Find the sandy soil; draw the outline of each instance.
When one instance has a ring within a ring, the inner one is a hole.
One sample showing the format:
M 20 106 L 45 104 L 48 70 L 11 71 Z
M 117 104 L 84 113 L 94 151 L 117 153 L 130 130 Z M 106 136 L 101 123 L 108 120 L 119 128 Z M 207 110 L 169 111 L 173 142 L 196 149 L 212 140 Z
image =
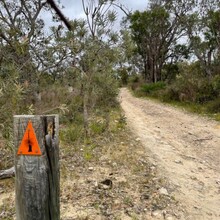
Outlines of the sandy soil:
M 68 142 L 64 139 L 60 139 L 60 161 L 61 187 L 60 202 L 61 220 L 165 220 L 184 219 L 186 212 L 171 194 L 176 187 L 168 181 L 166 177 L 157 176 L 157 165 L 148 161 L 149 157 L 144 146 L 140 143 L 140 139 L 133 135 L 127 126 L 125 118 L 121 111 L 117 108 L 111 112 L 108 130 L 100 134 L 94 133 L 91 139 L 87 141 L 83 141 Z M 15 193 L 14 178 L 0 180 L 0 220 L 11 220 L 16 219 L 15 214 Z M 69 135 L 69 131 L 72 127 L 61 125 L 63 134 Z M 5 157 L 0 155 L 0 159 L 5 163 Z M 95 119 L 100 122 L 100 118 Z
M 127 118 L 118 110 L 111 112 L 109 128 L 104 133 L 98 134 L 94 133 L 90 141 L 82 141 L 69 142 L 63 138 L 60 143 L 60 163 L 61 185 L 60 206 L 61 220 L 182 220 L 197 220 L 220 219 L 220 154 L 220 124 L 209 119 L 190 114 L 175 108 L 148 100 L 135 98 L 126 89 L 122 89 L 120 94 L 121 104 Z M 14 178 L 0 180 L 0 220 L 15 220 L 15 209 Z M 0 161 L 3 167 L 12 159 L 5 157 L 6 153 L 1 146 Z M 62 126 L 62 134 L 68 135 L 70 127 Z
M 188 214 L 184 218 L 195 220 L 220 219 L 220 123 L 213 121 L 210 119 L 195 115 L 170 106 L 155 102 L 151 100 L 136 98 L 131 95 L 127 89 L 123 88 L 120 93 L 120 97 L 121 105 L 127 118 L 127 122 L 133 132 L 145 147 L 151 161 L 156 164 L 161 176 L 168 178 L 176 187 L 173 193 L 176 199 L 182 203 Z

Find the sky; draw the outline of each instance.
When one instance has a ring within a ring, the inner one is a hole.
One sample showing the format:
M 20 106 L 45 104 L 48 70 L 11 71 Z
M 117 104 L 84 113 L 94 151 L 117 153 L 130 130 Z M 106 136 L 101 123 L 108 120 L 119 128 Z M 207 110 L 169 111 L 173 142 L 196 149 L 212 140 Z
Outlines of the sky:
M 62 9 L 61 10 L 66 17 L 70 20 L 74 19 L 85 18 L 85 15 L 83 11 L 82 4 L 82 0 L 60 0 L 60 5 L 62 5 L 65 7 Z M 130 10 L 134 11 L 137 10 L 142 10 L 146 9 L 147 5 L 147 0 L 118 0 L 119 3 L 123 5 Z M 50 13 L 44 13 L 42 17 L 44 20 L 46 24 L 46 26 L 52 26 L 51 16 Z M 118 10 L 117 13 L 118 13 L 118 17 L 116 27 L 117 27 L 121 26 L 119 24 L 121 19 L 124 15 L 124 13 L 120 10 Z
M 67 17 L 72 18 L 82 18 L 84 15 L 82 7 L 82 1 L 80 0 L 60 0 L 61 4 L 65 7 L 63 10 L 65 13 Z M 135 10 L 143 10 L 147 5 L 147 0 L 118 0 L 119 3 L 126 6 L 128 9 Z M 119 16 L 123 14 L 123 12 L 119 12 Z

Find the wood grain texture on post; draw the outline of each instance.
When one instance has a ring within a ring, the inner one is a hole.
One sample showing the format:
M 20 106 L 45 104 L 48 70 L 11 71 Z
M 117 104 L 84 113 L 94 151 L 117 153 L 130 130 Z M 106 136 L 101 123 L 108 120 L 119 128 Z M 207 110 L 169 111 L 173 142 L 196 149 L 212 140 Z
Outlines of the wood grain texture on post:
M 14 133 L 15 155 L 15 162 L 16 210 L 16 220 L 60 220 L 60 202 L 59 198 L 60 194 L 60 185 L 59 181 L 60 177 L 59 168 L 59 120 L 58 115 L 39 116 L 31 115 L 18 115 L 14 117 Z

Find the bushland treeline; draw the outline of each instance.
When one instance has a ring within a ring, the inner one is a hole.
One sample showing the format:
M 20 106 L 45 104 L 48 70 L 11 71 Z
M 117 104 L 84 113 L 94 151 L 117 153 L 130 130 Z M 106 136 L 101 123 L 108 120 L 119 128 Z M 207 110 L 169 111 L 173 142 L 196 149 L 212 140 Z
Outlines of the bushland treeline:
M 123 35 L 126 36 L 127 42 L 132 42 L 133 44 L 125 50 L 129 58 L 127 61 L 127 66 L 122 68 L 120 72 L 123 83 L 127 83 L 129 78 L 133 90 L 137 90 L 139 94 L 149 94 L 167 101 L 178 101 L 192 103 L 201 104 L 207 107 L 207 111 L 215 113 L 219 113 L 220 109 L 220 5 L 219 1 L 166 1 L 162 0 L 158 1 L 153 0 L 148 2 L 146 10 L 133 12 L 124 20 L 124 24 L 127 28 Z
M 108 127 L 111 108 L 117 106 L 116 98 L 118 93 L 118 85 L 129 83 L 133 89 L 139 93 L 150 94 L 168 100 L 207 104 L 211 112 L 219 112 L 220 74 L 220 6 L 218 1 L 174 1 L 152 0 L 147 2 L 144 11 L 130 11 L 116 0 L 106 0 L 82 1 L 85 19 L 68 20 L 72 30 L 68 30 L 56 14 L 46 2 L 41 0 L 0 0 L 0 7 L 0 133 L 2 137 L 11 140 L 12 132 L 12 116 L 16 114 L 43 114 L 60 112 L 62 123 L 77 123 L 84 136 L 90 136 L 93 120 L 99 116 L 104 130 Z M 124 15 L 120 30 L 113 28 L 117 18 L 117 10 L 123 11 Z M 52 26 L 44 25 L 51 14 Z

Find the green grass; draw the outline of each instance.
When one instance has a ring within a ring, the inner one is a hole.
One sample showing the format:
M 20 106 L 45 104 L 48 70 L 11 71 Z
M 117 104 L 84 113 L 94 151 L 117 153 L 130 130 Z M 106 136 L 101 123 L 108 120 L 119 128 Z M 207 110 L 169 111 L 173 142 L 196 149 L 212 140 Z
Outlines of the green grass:
M 203 104 L 196 103 L 190 102 L 182 102 L 174 100 L 164 99 L 164 97 L 160 96 L 161 92 L 160 90 L 160 93 L 154 92 L 150 94 L 143 94 L 138 91 L 136 92 L 132 92 L 134 96 L 139 97 L 151 99 L 155 101 L 157 101 L 169 104 L 175 107 L 183 109 L 188 111 L 194 113 L 204 116 L 207 116 L 215 120 L 220 121 L 220 98 L 211 101 Z
M 140 89 L 143 93 L 148 94 L 152 93 L 153 92 L 164 89 L 166 86 L 167 85 L 163 82 L 159 82 L 155 83 L 143 84 Z
M 209 110 L 209 105 L 210 103 L 201 104 L 188 102 L 169 101 L 163 101 L 162 99 L 158 99 L 161 101 L 170 104 L 170 105 L 184 109 L 190 112 L 198 114 L 203 116 L 207 116 L 214 119 L 218 121 L 220 121 L 220 112 L 218 112 L 213 113 L 213 112 Z M 220 111 L 220 109 L 218 110 Z

